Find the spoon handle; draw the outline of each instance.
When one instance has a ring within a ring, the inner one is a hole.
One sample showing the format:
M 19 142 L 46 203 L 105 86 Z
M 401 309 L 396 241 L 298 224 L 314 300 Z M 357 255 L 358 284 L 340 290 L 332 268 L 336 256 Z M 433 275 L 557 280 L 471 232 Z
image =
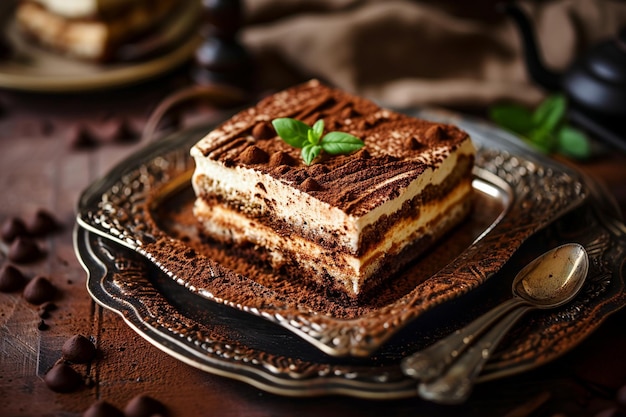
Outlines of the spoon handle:
M 534 307 L 527 305 L 511 311 L 498 323 L 493 327 L 451 365 L 443 375 L 431 381 L 426 381 L 419 384 L 418 393 L 423 398 L 443 404 L 458 404 L 464 402 L 469 396 L 477 378 L 486 363 L 503 337 L 518 319 Z
M 505 314 L 518 307 L 527 303 L 520 298 L 514 297 L 490 310 L 463 328 L 458 330 L 423 350 L 415 353 L 403 359 L 401 363 L 401 368 L 404 374 L 413 378 L 423 381 L 428 381 L 436 378 L 442 374 L 446 368 L 482 334 Z

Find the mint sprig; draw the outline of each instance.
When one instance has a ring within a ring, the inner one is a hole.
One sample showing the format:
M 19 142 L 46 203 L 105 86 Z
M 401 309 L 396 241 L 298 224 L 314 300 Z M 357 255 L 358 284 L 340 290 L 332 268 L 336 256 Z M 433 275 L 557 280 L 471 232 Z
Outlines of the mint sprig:
M 290 118 L 278 118 L 271 121 L 278 135 L 288 144 L 296 148 L 302 149 L 301 154 L 304 161 L 309 166 L 318 155 L 323 151 L 331 155 L 349 154 L 359 149 L 364 146 L 364 142 L 358 138 L 345 132 L 332 131 L 324 135 L 324 121 L 320 119 L 314 123 L 312 127 L 298 120 Z
M 532 145 L 545 153 L 559 153 L 573 158 L 582 159 L 589 157 L 591 153 L 591 144 L 585 133 L 568 124 L 566 119 L 567 101 L 563 95 L 558 94 L 547 97 L 534 111 L 517 104 L 504 104 L 495 106 L 490 109 L 490 118 L 498 125 L 519 135 Z

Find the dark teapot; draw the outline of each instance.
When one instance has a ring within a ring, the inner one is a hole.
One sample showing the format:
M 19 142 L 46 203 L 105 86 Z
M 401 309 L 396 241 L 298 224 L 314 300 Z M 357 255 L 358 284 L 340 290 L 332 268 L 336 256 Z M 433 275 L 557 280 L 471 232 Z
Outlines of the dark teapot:
M 504 11 L 513 18 L 523 38 L 525 58 L 527 69 L 532 79 L 547 90 L 556 92 L 560 91 L 567 96 L 569 104 L 568 115 L 570 120 L 600 139 L 626 151 L 626 27 L 621 28 L 617 36 L 595 45 L 584 54 L 576 59 L 563 73 L 558 73 L 545 66 L 538 51 L 534 31 L 529 18 L 517 4 L 509 3 L 504 6 Z

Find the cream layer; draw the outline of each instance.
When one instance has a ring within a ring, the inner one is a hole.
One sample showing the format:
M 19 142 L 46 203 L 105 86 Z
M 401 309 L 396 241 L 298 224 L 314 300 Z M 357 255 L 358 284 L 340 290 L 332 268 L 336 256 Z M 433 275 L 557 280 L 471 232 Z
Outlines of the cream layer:
M 328 275 L 336 282 L 341 284 L 349 294 L 356 297 L 360 294 L 368 279 L 384 267 L 387 260 L 399 254 L 408 246 L 422 237 L 431 236 L 436 239 L 460 222 L 466 215 L 469 204 L 464 204 L 472 193 L 471 180 L 462 182 L 451 192 L 443 198 L 420 207 L 420 215 L 412 219 L 401 219 L 390 227 L 378 243 L 361 256 L 356 256 L 340 251 L 324 248 L 311 241 L 296 235 L 286 236 L 277 233 L 271 228 L 223 205 L 210 205 L 200 198 L 195 201 L 194 213 L 208 235 L 220 241 L 237 244 L 250 243 L 263 247 L 272 258 L 272 267 L 279 268 L 286 262 L 293 261 L 307 275 L 311 273 L 320 277 Z
M 353 255 L 357 254 L 361 248 L 361 239 L 363 231 L 384 216 L 391 216 L 402 208 L 404 204 L 419 195 L 429 185 L 437 186 L 443 183 L 456 167 L 459 159 L 462 155 L 472 157 L 475 151 L 471 141 L 468 136 L 458 147 L 451 151 L 449 147 L 436 147 L 425 152 L 418 158 L 425 162 L 436 160 L 443 160 L 436 168 L 429 167 L 406 187 L 397 198 L 382 202 L 361 216 L 355 216 L 316 198 L 312 195 L 259 170 L 244 166 L 227 167 L 221 162 L 204 155 L 197 144 L 190 150 L 196 164 L 192 182 L 196 196 L 217 196 L 242 210 L 242 215 L 254 218 L 270 217 L 279 219 L 292 227 L 295 232 L 307 237 L 307 232 L 314 231 L 323 240 L 336 242 L 341 249 Z M 402 177 L 415 175 L 411 172 L 406 172 L 378 184 L 375 189 L 384 187 L 387 183 L 397 181 Z M 368 193 L 375 191 L 368 189 Z

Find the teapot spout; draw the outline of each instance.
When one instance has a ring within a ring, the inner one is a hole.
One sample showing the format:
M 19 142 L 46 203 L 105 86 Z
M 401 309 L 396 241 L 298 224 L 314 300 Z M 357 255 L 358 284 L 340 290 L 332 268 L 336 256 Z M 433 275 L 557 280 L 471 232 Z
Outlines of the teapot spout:
M 533 80 L 547 90 L 552 91 L 557 91 L 561 89 L 561 74 L 554 72 L 545 65 L 539 52 L 534 30 L 528 17 L 524 11 L 519 6 L 513 2 L 507 2 L 502 7 L 503 11 L 512 18 L 518 29 L 522 37 L 524 49 L 524 57 L 527 70 Z

